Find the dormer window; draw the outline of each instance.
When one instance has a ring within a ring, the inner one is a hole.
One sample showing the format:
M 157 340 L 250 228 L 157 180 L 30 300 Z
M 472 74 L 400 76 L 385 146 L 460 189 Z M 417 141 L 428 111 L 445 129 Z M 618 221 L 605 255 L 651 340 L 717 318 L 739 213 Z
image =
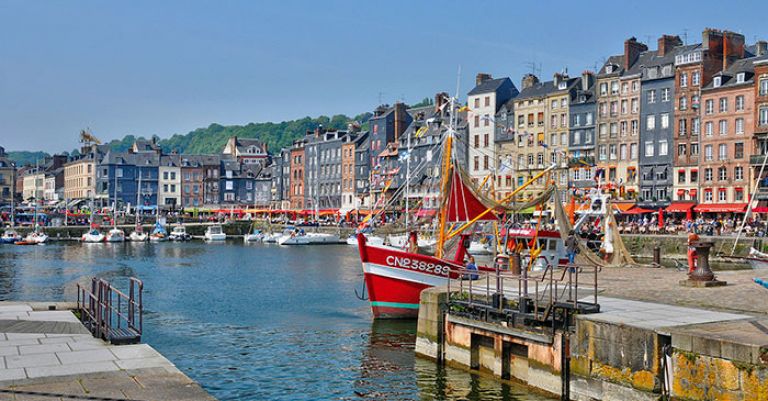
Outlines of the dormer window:
M 605 71 L 607 73 L 612 73 L 613 71 L 613 65 L 609 64 L 607 66 L 606 64 Z
M 737 78 L 736 82 L 739 83 L 744 83 L 745 81 L 745 73 L 743 72 L 739 73 L 738 73 L 736 77 Z
M 714 77 L 713 82 L 713 87 L 715 87 L 716 88 L 721 86 L 722 81 L 722 77 L 718 76 L 719 77 Z
M 558 83 L 558 88 L 559 90 L 563 90 L 567 88 L 567 82 L 563 81 Z

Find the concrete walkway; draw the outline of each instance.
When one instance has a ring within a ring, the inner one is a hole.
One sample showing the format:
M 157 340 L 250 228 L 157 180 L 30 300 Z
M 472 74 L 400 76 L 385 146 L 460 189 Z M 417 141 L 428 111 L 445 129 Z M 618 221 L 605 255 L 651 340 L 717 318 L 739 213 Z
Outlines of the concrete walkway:
M 115 346 L 98 339 L 93 338 L 70 311 L 34 311 L 30 305 L 20 304 L 5 305 L 0 302 L 0 400 L 36 400 L 92 399 L 171 400 L 214 400 L 199 385 L 180 372 L 172 363 L 147 344 Z

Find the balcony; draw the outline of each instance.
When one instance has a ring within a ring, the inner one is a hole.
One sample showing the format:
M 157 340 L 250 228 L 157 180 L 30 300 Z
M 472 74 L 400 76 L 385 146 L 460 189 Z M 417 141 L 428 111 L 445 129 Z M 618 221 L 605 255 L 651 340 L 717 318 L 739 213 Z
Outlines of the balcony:
M 762 166 L 762 165 L 766 158 L 766 155 L 761 155 L 757 154 L 759 155 L 751 155 L 750 158 L 750 165 L 759 167 Z M 767 169 L 768 167 L 768 162 L 766 165 Z

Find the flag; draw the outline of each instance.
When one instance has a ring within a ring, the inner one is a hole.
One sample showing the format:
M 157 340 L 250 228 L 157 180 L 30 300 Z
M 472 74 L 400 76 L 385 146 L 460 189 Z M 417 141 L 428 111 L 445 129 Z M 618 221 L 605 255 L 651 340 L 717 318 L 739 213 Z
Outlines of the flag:
M 548 145 L 547 144 L 543 142 L 539 142 L 539 145 L 545 148 L 548 148 Z
M 428 127 L 426 126 L 424 126 L 420 128 L 416 131 L 415 137 L 418 138 L 424 134 L 428 129 Z
M 467 106 L 463 106 L 458 109 L 458 112 L 468 112 L 473 111 Z

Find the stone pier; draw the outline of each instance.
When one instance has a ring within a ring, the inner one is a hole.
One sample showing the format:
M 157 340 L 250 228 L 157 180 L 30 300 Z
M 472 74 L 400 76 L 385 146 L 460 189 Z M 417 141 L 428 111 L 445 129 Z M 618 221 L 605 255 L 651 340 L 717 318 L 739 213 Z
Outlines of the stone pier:
M 505 325 L 454 315 L 445 305 L 447 293 L 445 288 L 432 288 L 422 292 L 418 324 L 416 350 L 418 355 L 470 370 L 484 371 L 503 379 L 515 380 L 556 396 L 561 395 L 563 362 L 561 355 L 562 336 L 568 336 L 570 347 L 570 397 L 574 400 L 657 400 L 666 391 L 676 400 L 768 400 L 768 319 L 745 313 L 733 313 L 611 297 L 598 297 L 601 313 L 577 315 L 570 330 L 553 332 L 539 329 L 524 330 Z
M 66 304 L 0 302 L 0 400 L 46 400 L 101 399 L 160 400 L 172 401 L 191 400 L 209 401 L 216 400 L 153 348 L 145 344 L 114 346 L 92 336 L 70 310 L 58 310 Z

